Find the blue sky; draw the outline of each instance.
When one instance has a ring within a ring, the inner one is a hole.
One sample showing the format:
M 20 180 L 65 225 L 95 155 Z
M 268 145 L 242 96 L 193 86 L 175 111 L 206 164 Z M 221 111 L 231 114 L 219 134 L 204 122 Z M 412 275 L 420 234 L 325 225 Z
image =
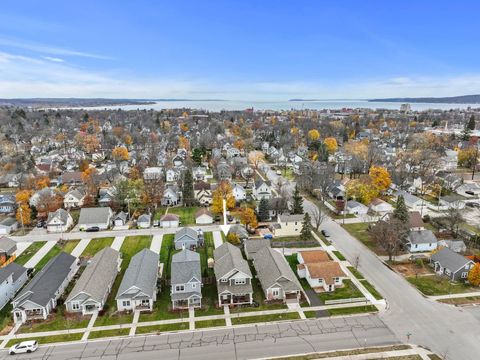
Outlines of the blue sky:
M 3 2 L 0 14 L 0 97 L 53 97 L 204 98 L 251 100 L 284 100 L 294 97 L 323 98 L 357 98 L 403 96 L 443 96 L 480 93 L 480 66 L 479 55 L 480 25 L 477 19 L 480 3 L 472 1 L 455 2 L 451 1 L 281 1 L 230 0 L 186 1 L 34 1 L 23 0 Z

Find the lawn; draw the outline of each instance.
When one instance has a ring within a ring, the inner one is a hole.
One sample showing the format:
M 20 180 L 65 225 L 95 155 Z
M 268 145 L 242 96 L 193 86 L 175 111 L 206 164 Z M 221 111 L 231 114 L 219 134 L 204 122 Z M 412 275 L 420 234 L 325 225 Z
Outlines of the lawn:
M 215 248 L 214 246 L 213 235 L 211 232 L 204 232 L 204 246 L 198 249 L 200 254 L 201 265 L 202 271 L 202 276 L 207 277 L 214 276 L 214 268 L 208 268 L 208 259 L 214 257 L 213 253 Z
M 300 282 L 300 283 L 305 290 L 310 290 L 311 288 L 306 279 L 302 279 L 298 277 L 297 270 L 297 265 L 299 264 L 297 259 L 297 255 L 295 254 L 291 255 L 286 256 L 287 261 L 289 264 L 292 270 L 297 277 L 297 278 Z
M 216 284 L 205 284 L 202 288 L 202 308 L 195 311 L 195 316 L 203 316 L 219 314 L 224 314 L 223 308 L 218 308 L 215 306 L 217 299 L 217 289 Z
M 445 299 L 437 300 L 440 302 L 455 305 L 477 304 L 480 304 L 480 296 L 474 296 L 470 297 L 454 298 L 449 299 Z
M 129 264 L 132 257 L 140 251 L 145 248 L 150 248 L 151 241 L 153 236 L 147 235 L 141 235 L 139 236 L 127 236 L 124 241 L 119 251 L 122 253 L 122 263 L 121 265 L 122 271 L 126 270 Z
M 141 312 L 139 320 L 140 322 L 153 321 L 170 319 L 183 318 L 189 318 L 188 310 L 181 311 L 177 311 L 173 312 L 169 310 L 172 304 L 170 294 L 170 288 L 165 286 L 160 294 L 158 294 L 156 302 L 154 303 L 153 312 Z
M 477 290 L 479 289 L 465 283 L 457 282 L 454 283 L 449 281 L 446 277 L 437 276 L 436 274 L 431 276 L 407 277 L 406 279 L 425 295 L 429 296 L 442 295 L 454 294 L 459 293 L 467 293 Z
M 179 216 L 180 217 L 180 221 L 182 226 L 193 225 L 195 225 L 195 214 L 198 210 L 200 208 L 193 206 L 195 207 L 173 207 L 168 209 L 168 213 L 175 214 Z
M 370 234 L 367 231 L 369 224 L 367 223 L 355 223 L 351 224 L 343 224 L 342 226 L 353 236 L 359 240 L 370 249 L 378 254 L 378 249 L 376 245 L 371 238 Z
M 232 317 L 232 324 L 234 325 L 254 323 L 270 322 L 275 321 L 291 320 L 295 320 L 300 318 L 298 312 L 289 312 L 291 313 L 278 314 L 262 315 L 258 316 L 236 317 Z
M 11 312 L 13 308 L 11 303 L 8 303 L 8 304 L 4 306 L 4 308 L 0 310 L 0 334 L 4 334 L 8 333 L 10 329 L 13 325 L 12 313 Z
M 160 325 L 145 326 L 137 327 L 136 330 L 136 335 L 144 334 L 157 333 L 173 331 L 189 330 L 189 323 L 187 322 L 183 322 L 181 323 L 168 324 Z
M 360 280 L 363 279 L 364 279 L 364 277 L 356 268 L 352 266 L 349 266 L 347 267 L 350 271 L 356 278 Z
M 338 288 L 333 292 L 327 293 L 323 293 L 319 294 L 319 298 L 324 302 L 330 300 L 334 300 L 354 298 L 360 298 L 364 296 L 359 289 L 353 284 L 351 280 L 347 279 L 343 281 L 343 288 Z
M 35 267 L 35 271 L 40 271 L 48 262 L 50 260 L 60 253 L 62 250 L 62 249 L 57 243 L 38 263 Z
M 313 236 L 312 235 L 311 240 L 305 241 L 301 240 L 299 236 L 292 236 L 288 237 L 274 237 L 271 242 L 273 247 L 275 243 L 277 247 L 295 248 L 312 247 L 319 246 L 319 244 Z
M 350 307 L 333 309 L 329 309 L 327 310 L 330 316 L 341 315 L 349 315 L 362 313 L 373 312 L 378 312 L 378 309 L 373 305 L 366 305 L 364 306 Z
M 195 322 L 195 327 L 196 329 L 212 327 L 217 327 L 226 326 L 225 320 L 223 319 L 212 319 L 214 320 L 209 320 L 199 321 Z
M 74 329 L 87 328 L 90 318 L 91 317 L 78 316 L 74 316 L 64 317 L 64 306 L 58 306 L 57 311 L 50 316 L 47 320 L 43 320 L 40 322 L 31 323 L 22 325 L 19 329 L 17 333 L 29 333 L 49 331 L 62 330 Z
M 338 260 L 343 261 L 347 260 L 346 259 L 342 253 L 340 251 L 336 250 L 334 251 L 333 252 L 338 259 Z
M 79 244 L 80 240 L 68 240 L 62 245 L 62 249 L 63 251 L 68 253 L 71 254 L 72 252 L 78 244 Z
M 39 242 L 33 242 L 15 261 L 15 262 L 21 265 L 25 265 L 33 256 L 42 247 L 46 244 L 46 241 L 43 241 Z
M 105 237 L 101 238 L 93 238 L 89 243 L 81 255 L 83 257 L 88 257 L 88 258 L 92 257 L 98 252 L 104 248 L 107 247 L 111 246 L 114 240 L 114 237 Z
M 160 263 L 164 264 L 162 277 L 169 280 L 171 272 L 171 258 L 175 252 L 179 251 L 174 249 L 174 234 L 165 234 L 163 236 L 162 245 L 160 251 Z
M 384 298 L 383 297 L 376 289 L 373 285 L 366 280 L 364 279 L 365 280 L 361 280 L 362 285 L 373 295 L 376 300 L 380 300 Z
M 95 339 L 109 337 L 124 336 L 129 335 L 129 333 L 130 329 L 126 328 L 122 329 L 105 330 L 97 331 L 93 331 L 89 334 L 88 339 Z
M 76 333 L 74 334 L 65 334 L 49 336 L 41 337 L 24 338 L 18 339 L 13 339 L 8 342 L 6 346 L 8 348 L 20 342 L 27 341 L 36 340 L 39 345 L 45 344 L 56 343 L 75 341 L 80 341 L 84 333 Z

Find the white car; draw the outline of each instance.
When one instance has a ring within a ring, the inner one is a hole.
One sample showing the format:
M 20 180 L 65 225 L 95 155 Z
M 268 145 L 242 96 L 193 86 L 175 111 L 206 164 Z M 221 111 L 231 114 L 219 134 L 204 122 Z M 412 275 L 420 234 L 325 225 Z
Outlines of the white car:
M 37 350 L 38 346 L 38 345 L 37 341 L 33 340 L 31 341 L 26 341 L 16 344 L 9 349 L 9 353 L 10 355 L 24 353 L 30 353 Z

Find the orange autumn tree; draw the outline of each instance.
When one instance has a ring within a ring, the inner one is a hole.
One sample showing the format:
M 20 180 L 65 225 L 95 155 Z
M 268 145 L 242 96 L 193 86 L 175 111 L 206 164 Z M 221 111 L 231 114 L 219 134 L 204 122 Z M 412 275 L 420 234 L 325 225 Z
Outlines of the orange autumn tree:
M 332 137 L 329 137 L 324 140 L 325 147 L 326 145 L 327 150 L 330 154 L 334 154 L 337 150 L 338 149 L 338 145 L 336 139 Z
M 233 191 L 231 185 L 227 181 L 223 181 L 218 184 L 212 195 L 212 212 L 216 214 L 221 214 L 223 211 L 223 199 L 226 199 L 226 206 L 228 210 L 235 208 L 236 203 L 235 198 L 233 195 Z
M 32 195 L 32 191 L 30 190 L 21 190 L 17 192 L 15 198 L 16 196 L 16 202 L 22 204 L 28 204 L 28 202 L 30 198 Z
M 382 192 L 388 189 L 392 183 L 389 172 L 386 168 L 378 166 L 372 166 L 369 171 L 369 176 L 374 187 L 380 192 Z
M 257 218 L 253 209 L 246 207 L 248 208 L 244 208 L 241 210 L 240 219 L 241 223 L 245 225 L 246 228 L 255 229 L 258 225 L 258 223 Z
M 470 283 L 471 284 L 475 286 L 479 286 L 480 284 L 480 263 L 475 263 L 475 264 L 468 274 L 468 280 Z
M 20 205 L 16 212 L 16 220 L 20 223 L 27 226 L 31 224 L 31 213 L 32 213 L 31 209 L 27 203 L 22 203 L 24 204 L 20 204 Z
M 46 176 L 42 176 L 37 179 L 36 180 L 36 189 L 40 190 L 49 186 L 50 184 L 50 178 Z
M 115 147 L 112 151 L 112 156 L 114 160 L 119 161 L 129 160 L 130 156 L 127 148 L 123 146 L 119 146 L 121 147 Z

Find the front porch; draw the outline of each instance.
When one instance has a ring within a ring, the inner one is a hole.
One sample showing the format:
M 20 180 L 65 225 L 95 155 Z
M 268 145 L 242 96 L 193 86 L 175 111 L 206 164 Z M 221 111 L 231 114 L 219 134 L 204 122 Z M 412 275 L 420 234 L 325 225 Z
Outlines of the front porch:
M 197 296 L 193 296 L 186 299 L 178 299 L 172 300 L 172 308 L 175 309 L 201 308 L 201 298 Z
M 237 305 L 248 304 L 252 304 L 253 300 L 253 298 L 252 293 L 244 294 L 240 294 L 222 293 L 224 294 L 219 294 L 219 304 L 222 305 Z

